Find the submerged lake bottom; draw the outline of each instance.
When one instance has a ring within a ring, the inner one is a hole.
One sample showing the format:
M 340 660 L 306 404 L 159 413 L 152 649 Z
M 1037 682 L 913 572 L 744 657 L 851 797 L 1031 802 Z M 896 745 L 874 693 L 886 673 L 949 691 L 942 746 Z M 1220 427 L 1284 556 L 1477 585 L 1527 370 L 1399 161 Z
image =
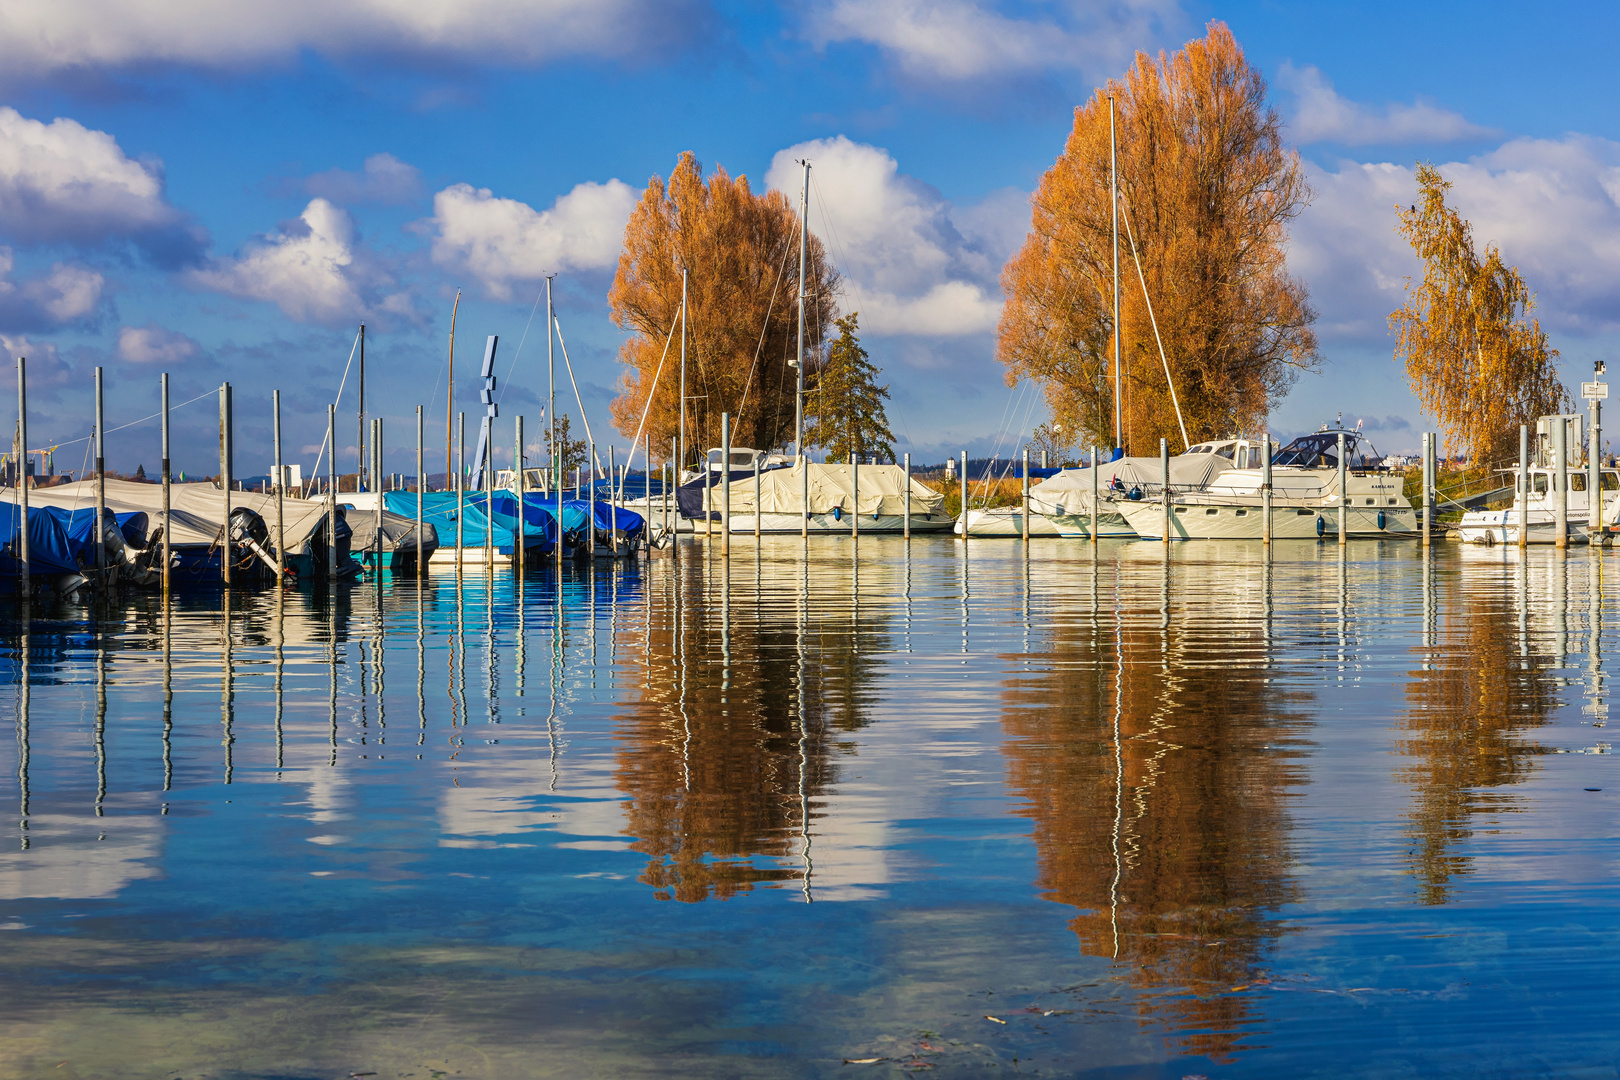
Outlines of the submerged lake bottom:
M 1618 1075 L 1620 785 L 1607 737 L 1608 660 L 1620 556 L 1600 549 L 1422 547 L 1411 541 L 1234 543 L 987 541 L 869 536 L 735 538 L 729 560 L 696 538 L 640 563 L 401 577 L 332 590 L 132 596 L 109 602 L 1 607 L 0 776 L 10 779 L 0 831 L 0 1078 L 592 1077 L 1045 1076 L 1113 1077 Z

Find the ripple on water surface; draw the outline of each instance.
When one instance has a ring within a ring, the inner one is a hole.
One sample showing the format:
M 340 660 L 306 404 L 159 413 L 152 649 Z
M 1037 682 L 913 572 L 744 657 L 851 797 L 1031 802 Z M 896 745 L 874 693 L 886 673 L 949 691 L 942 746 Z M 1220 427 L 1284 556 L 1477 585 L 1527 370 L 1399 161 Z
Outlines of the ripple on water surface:
M 641 564 L 393 580 L 336 591 L 131 597 L 102 607 L 7 608 L 1 705 L 16 734 L 0 750 L 17 814 L 0 861 L 0 1076 L 792 1076 L 929 1071 L 944 1075 L 1517 1075 L 1612 1070 L 1620 1043 L 1611 1033 L 1620 945 L 1613 893 L 1616 817 L 1608 758 L 1605 635 L 1613 633 L 1613 554 L 1380 543 L 1206 544 L 1016 542 L 785 537 L 736 541 L 729 563 L 697 541 Z

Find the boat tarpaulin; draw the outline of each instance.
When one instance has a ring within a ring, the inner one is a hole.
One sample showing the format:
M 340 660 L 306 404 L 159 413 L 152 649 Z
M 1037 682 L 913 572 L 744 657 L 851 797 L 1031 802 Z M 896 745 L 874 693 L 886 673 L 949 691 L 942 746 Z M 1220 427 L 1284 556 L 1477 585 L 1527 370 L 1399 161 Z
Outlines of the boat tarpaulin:
M 65 530 L 59 517 L 44 509 L 30 506 L 27 514 L 30 570 L 32 575 L 74 573 L 80 569 L 75 557 L 72 543 Z M 20 571 L 19 525 L 23 514 L 22 507 L 10 502 L 2 502 L 0 506 L 0 573 L 15 577 Z
M 1030 489 L 1031 511 L 1043 514 L 1083 514 L 1089 512 L 1093 481 L 1091 467 L 1066 469 Z M 1111 462 L 1104 462 L 1098 468 L 1097 485 L 1104 498 L 1112 490 L 1117 498 L 1121 493 L 1158 491 L 1162 481 L 1161 460 L 1155 457 L 1123 457 Z M 1216 476 L 1232 467 L 1231 460 L 1216 454 L 1175 455 L 1169 459 L 1171 490 L 1199 490 L 1207 486 Z
M 860 465 L 857 507 L 855 467 L 845 464 L 801 463 L 760 473 L 759 512 L 770 514 L 824 514 L 839 510 L 844 513 L 857 512 L 864 516 L 902 516 L 905 512 L 906 475 L 903 467 L 892 465 Z M 732 472 L 729 495 L 732 514 L 755 514 L 753 472 Z M 910 479 L 911 513 L 917 517 L 941 512 L 945 496 L 914 479 Z M 684 516 L 702 518 L 704 490 L 701 478 L 680 488 L 680 508 Z M 707 491 L 710 516 L 717 521 L 726 495 L 717 483 Z M 804 485 L 808 479 L 808 507 L 804 502 Z

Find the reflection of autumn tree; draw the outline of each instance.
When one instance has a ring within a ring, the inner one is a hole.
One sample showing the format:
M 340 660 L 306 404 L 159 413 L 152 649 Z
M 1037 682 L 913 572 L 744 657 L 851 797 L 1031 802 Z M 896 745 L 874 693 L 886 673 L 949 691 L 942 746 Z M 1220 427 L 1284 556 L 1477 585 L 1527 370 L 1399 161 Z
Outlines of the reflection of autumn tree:
M 718 596 L 702 596 L 700 575 L 683 580 L 682 623 L 677 641 L 671 596 L 656 598 L 650 650 L 638 629 L 626 639 L 628 701 L 618 718 L 616 784 L 626 795 L 627 833 L 637 838 L 631 847 L 649 855 L 643 879 L 662 898 L 694 902 L 748 890 L 757 882 L 796 879 L 805 809 L 833 782 L 837 733 L 854 731 L 867 725 L 866 705 L 877 662 L 855 649 L 850 621 L 808 623 L 803 653 L 805 738 L 799 738 L 799 630 L 792 611 L 774 608 L 764 617 L 754 604 L 732 606 L 728 665 Z
M 1071 925 L 1089 954 L 1118 958 L 1135 985 L 1149 992 L 1147 1012 L 1185 1035 L 1184 1050 L 1220 1057 L 1231 1055 L 1252 1019 L 1250 999 L 1229 991 L 1260 977 L 1268 948 L 1283 928 L 1268 918 L 1293 897 L 1286 802 L 1302 771 L 1275 744 L 1298 729 L 1300 721 L 1261 670 L 1214 662 L 1207 651 L 1197 654 L 1204 666 L 1181 655 L 1189 643 L 1189 627 L 1179 624 L 1162 635 L 1159 630 L 1124 630 L 1118 651 L 1106 625 L 1095 642 L 1089 629 L 1064 631 L 1068 638 L 1054 641 L 1044 675 L 1023 679 L 1009 688 L 1004 716 L 1011 788 L 1025 799 L 1040 859 L 1039 884 L 1047 898 L 1082 909 Z M 1225 633 L 1224 649 L 1258 644 Z
M 1398 775 L 1413 788 L 1413 805 L 1407 815 L 1410 871 L 1419 881 L 1422 902 L 1441 905 L 1449 899 L 1455 877 L 1469 872 L 1471 859 L 1455 847 L 1472 836 L 1472 822 L 1477 815 L 1514 810 L 1515 800 L 1500 790 L 1525 779 L 1542 748 L 1521 739 L 1523 730 L 1543 725 L 1555 704 L 1552 662 L 1545 656 L 1520 656 L 1517 627 L 1496 605 L 1468 605 L 1446 620 L 1443 641 L 1456 643 L 1439 652 L 1439 663 L 1411 673 L 1407 693 L 1411 708 L 1403 721 L 1409 734 L 1398 746 L 1411 761 Z

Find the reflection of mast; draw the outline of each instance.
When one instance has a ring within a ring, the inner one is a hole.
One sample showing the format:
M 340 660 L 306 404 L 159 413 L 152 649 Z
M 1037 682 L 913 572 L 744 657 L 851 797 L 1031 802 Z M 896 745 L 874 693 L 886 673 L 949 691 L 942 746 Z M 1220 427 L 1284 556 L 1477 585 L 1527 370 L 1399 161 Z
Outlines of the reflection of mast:
M 31 652 L 30 615 L 25 591 L 23 604 L 19 642 L 19 694 L 17 718 L 19 809 L 20 849 L 26 851 L 30 846 L 29 827 L 30 805 L 29 769 L 30 763 L 30 680 Z
M 798 789 L 801 839 L 801 857 L 803 864 L 802 893 L 806 903 L 814 902 L 811 887 L 813 870 L 807 789 L 808 734 L 806 724 L 805 691 L 805 638 L 809 583 L 808 577 L 809 559 L 800 559 L 801 577 L 797 615 L 797 706 L 799 737 Z
M 171 791 L 173 772 L 171 750 L 172 717 L 173 713 L 171 614 L 171 595 L 168 589 L 164 589 L 162 598 L 163 630 L 162 648 L 163 654 L 163 703 L 162 726 L 162 754 L 164 770 L 163 792 Z M 169 807 L 166 798 L 162 805 L 162 814 L 167 815 Z
M 94 727 L 94 739 L 97 779 L 97 790 L 94 807 L 95 817 L 104 817 L 104 803 L 107 789 L 106 770 L 106 751 L 105 728 L 107 703 L 106 684 L 106 643 L 105 636 L 98 627 L 96 631 L 95 688 L 96 701 Z

